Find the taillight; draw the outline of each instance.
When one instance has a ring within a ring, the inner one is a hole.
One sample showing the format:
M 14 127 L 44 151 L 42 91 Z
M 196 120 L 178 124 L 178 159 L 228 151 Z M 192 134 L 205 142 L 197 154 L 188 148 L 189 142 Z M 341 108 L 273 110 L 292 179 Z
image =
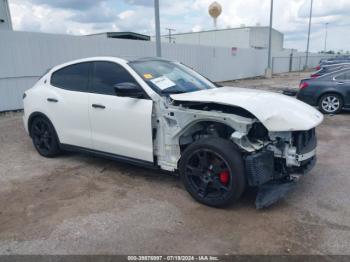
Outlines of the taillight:
M 320 76 L 319 74 L 313 74 L 312 73 L 311 78 L 316 78 Z
M 321 68 L 321 66 L 319 64 L 316 68 L 316 70 L 320 70 Z
M 303 89 L 309 86 L 310 85 L 306 82 L 301 82 L 299 86 L 300 89 Z

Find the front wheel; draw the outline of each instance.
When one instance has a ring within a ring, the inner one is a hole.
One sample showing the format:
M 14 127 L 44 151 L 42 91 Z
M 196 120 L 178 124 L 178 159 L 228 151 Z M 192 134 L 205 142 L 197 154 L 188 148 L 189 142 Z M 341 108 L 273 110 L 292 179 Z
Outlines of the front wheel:
M 341 96 L 337 94 L 326 94 L 322 96 L 319 101 L 319 107 L 323 114 L 335 114 L 339 113 L 342 109 L 343 105 L 343 101 Z
M 193 198 L 202 203 L 210 206 L 219 207 L 228 205 L 239 199 L 245 188 L 244 166 L 242 157 L 240 153 L 231 142 L 221 138 L 210 138 L 197 141 L 187 147 L 182 154 L 179 164 L 179 171 L 183 182 L 186 188 Z

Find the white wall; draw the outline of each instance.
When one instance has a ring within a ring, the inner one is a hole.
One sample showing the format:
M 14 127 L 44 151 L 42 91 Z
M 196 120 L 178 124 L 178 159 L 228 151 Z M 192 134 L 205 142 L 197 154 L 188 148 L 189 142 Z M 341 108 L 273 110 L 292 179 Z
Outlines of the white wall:
M 251 28 L 250 37 L 250 47 L 259 47 L 268 48 L 269 36 L 269 28 L 267 27 L 253 27 Z M 278 31 L 274 29 L 272 31 L 272 35 L 271 40 L 272 38 L 272 43 L 271 47 L 272 51 L 278 52 L 283 50 L 284 36 L 283 34 Z
M 80 58 L 95 56 L 115 56 L 130 59 L 155 56 L 155 42 L 104 38 L 85 37 L 22 32 L 2 31 L 0 37 L 0 111 L 22 109 L 22 93 L 32 86 L 39 77 L 49 68 L 61 63 Z M 267 50 L 245 49 L 240 47 L 234 54 L 230 48 L 224 47 L 215 47 L 162 43 L 163 57 L 170 59 L 180 61 L 196 70 L 203 75 L 214 81 L 224 81 L 263 75 L 267 62 Z M 283 67 L 286 63 L 282 63 L 276 70 Z
M 230 47 L 248 48 L 251 46 L 249 45 L 250 29 L 248 28 L 239 28 L 241 29 L 227 30 L 217 30 L 197 32 L 191 33 L 177 34 L 173 35 L 174 42 L 181 44 L 189 44 L 196 45 Z M 162 37 L 162 42 L 168 42 L 168 38 Z
M 172 34 L 172 42 L 180 44 L 190 44 L 194 45 L 215 46 L 227 47 L 250 48 L 268 48 L 268 39 L 269 27 L 243 27 L 240 28 L 217 30 L 204 31 L 179 34 Z M 283 48 L 283 41 L 284 39 L 283 34 L 274 29 L 272 31 L 272 49 L 275 51 L 281 51 Z M 169 42 L 169 39 L 165 36 L 161 37 L 162 42 Z M 154 36 L 151 40 L 155 41 Z

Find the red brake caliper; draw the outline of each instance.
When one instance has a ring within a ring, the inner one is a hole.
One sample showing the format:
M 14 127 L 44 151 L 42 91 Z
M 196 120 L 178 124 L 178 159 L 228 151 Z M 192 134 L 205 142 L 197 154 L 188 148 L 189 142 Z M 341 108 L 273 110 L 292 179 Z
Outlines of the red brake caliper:
M 219 176 L 220 181 L 223 185 L 227 185 L 229 183 L 229 179 L 230 175 L 229 176 L 229 171 L 226 170 L 221 172 L 220 171 Z

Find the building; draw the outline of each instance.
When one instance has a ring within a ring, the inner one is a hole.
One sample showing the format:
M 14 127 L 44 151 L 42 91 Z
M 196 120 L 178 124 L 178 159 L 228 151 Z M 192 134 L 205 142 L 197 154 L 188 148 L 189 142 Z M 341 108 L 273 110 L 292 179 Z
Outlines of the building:
M 132 32 L 103 32 L 105 33 L 100 33 L 87 35 L 87 36 L 92 37 L 109 38 L 120 39 L 139 40 L 150 41 L 150 36 Z
M 151 57 L 156 55 L 155 42 L 149 41 L 149 36 L 128 32 L 109 32 L 87 36 L 64 35 L 34 32 L 13 31 L 8 4 L 8 0 L 0 0 L 0 104 L 0 112 L 19 109 L 23 108 L 23 92 L 34 85 L 47 69 L 59 64 L 76 59 L 94 56 L 115 56 L 131 60 L 143 57 Z M 189 66 L 213 81 L 225 81 L 264 75 L 267 63 L 267 55 L 268 29 L 263 27 L 247 27 L 246 28 L 219 30 L 175 35 L 176 44 L 164 42 L 162 46 L 162 56 L 169 59 L 179 61 Z M 304 53 L 293 52 L 293 60 L 287 50 L 280 51 L 283 47 L 283 35 L 274 29 L 273 34 L 273 48 L 279 51 L 273 52 L 273 71 L 279 73 L 298 70 L 304 65 L 305 57 Z M 317 65 L 321 57 L 317 54 L 309 54 L 308 65 L 311 67 Z M 165 37 L 162 41 L 168 41 Z
M 245 27 L 214 30 L 174 34 L 171 35 L 171 42 L 175 43 L 210 46 L 232 47 L 241 48 L 246 48 L 265 49 L 268 47 L 269 33 L 269 27 L 257 26 L 251 27 Z M 279 51 L 283 50 L 284 36 L 282 33 L 272 28 L 272 47 L 273 51 Z M 169 42 L 169 35 L 162 35 L 162 42 Z M 152 36 L 152 40 L 154 39 Z
M 8 0 L 0 0 L 0 30 L 12 30 L 12 25 L 10 13 L 8 2 Z

